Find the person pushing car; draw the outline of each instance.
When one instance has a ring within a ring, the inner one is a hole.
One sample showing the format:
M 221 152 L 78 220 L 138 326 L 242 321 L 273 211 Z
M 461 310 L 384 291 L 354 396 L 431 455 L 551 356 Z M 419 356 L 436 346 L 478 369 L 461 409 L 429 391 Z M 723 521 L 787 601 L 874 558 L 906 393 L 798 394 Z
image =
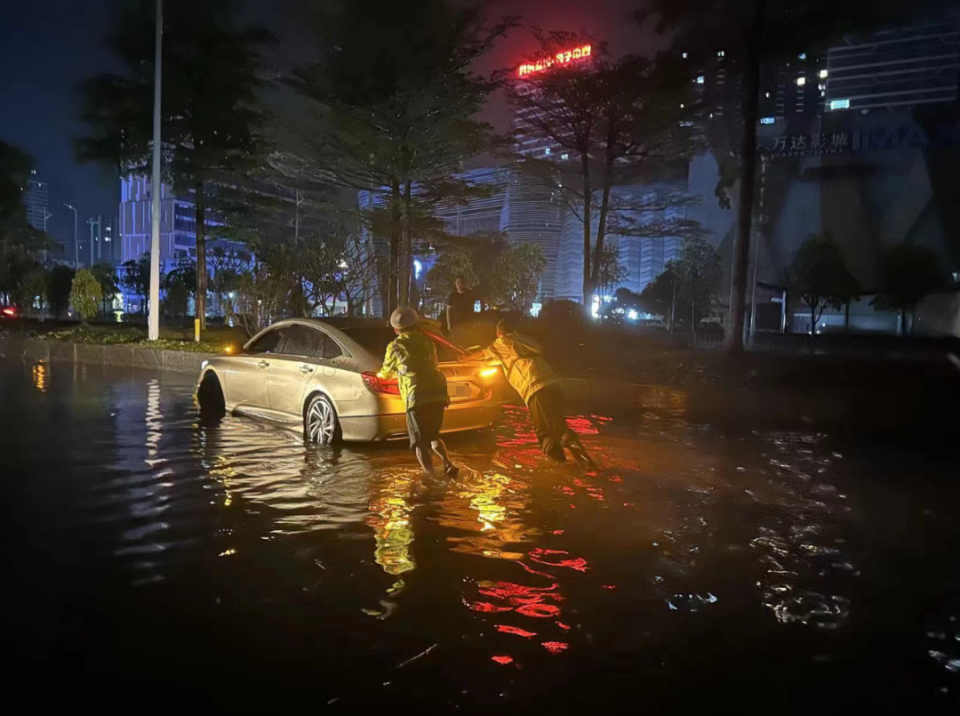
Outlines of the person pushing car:
M 407 425 L 411 448 L 415 450 L 417 458 L 424 473 L 433 475 L 432 451 L 442 459 L 445 474 L 449 477 L 455 477 L 460 471 L 450 460 L 446 446 L 440 436 L 445 410 L 450 401 L 448 396 L 446 378 L 439 369 L 436 344 L 418 328 L 419 316 L 416 310 L 410 307 L 402 307 L 395 310 L 389 321 L 398 336 L 387 347 L 383 365 L 378 375 L 385 380 L 397 376 L 402 400 L 405 406 Z
M 559 379 L 544 358 L 542 349 L 536 340 L 519 332 L 513 319 L 503 319 L 497 323 L 497 339 L 487 348 L 473 354 L 467 358 L 483 357 L 501 363 L 508 382 L 519 394 L 528 408 L 542 452 L 549 457 L 559 462 L 564 462 L 566 458 L 564 448 L 568 449 L 578 462 L 592 469 L 597 468 L 577 436 L 567 425 L 563 410 L 563 395 Z

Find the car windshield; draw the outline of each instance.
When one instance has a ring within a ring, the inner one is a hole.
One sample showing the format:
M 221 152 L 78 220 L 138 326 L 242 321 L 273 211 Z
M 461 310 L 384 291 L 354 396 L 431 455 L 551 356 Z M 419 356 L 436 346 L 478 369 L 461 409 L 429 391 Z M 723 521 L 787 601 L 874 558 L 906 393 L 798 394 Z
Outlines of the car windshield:
M 379 358 L 385 355 L 387 345 L 397 336 L 392 328 L 381 326 L 357 326 L 340 328 L 342 332 L 372 354 Z M 438 340 L 435 340 L 438 352 L 438 360 L 442 362 L 457 361 L 461 356 L 460 352 Z

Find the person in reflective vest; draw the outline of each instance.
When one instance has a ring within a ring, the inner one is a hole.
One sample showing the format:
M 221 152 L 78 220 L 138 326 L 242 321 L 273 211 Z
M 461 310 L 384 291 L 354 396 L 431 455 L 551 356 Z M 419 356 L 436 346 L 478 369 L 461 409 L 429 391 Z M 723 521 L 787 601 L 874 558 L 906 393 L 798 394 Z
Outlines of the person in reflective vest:
M 593 469 L 597 467 L 587 453 L 576 434 L 567 426 L 563 408 L 563 395 L 560 381 L 543 356 L 542 348 L 536 340 L 519 332 L 514 321 L 510 319 L 503 319 L 497 325 L 497 339 L 487 348 L 467 358 L 481 357 L 499 362 L 509 383 L 519 394 L 528 408 L 542 452 L 549 457 L 561 463 L 566 459 L 564 448 L 568 449 L 578 462 Z
M 383 365 L 378 375 L 385 380 L 397 376 L 401 397 L 405 405 L 407 426 L 411 448 L 415 450 L 418 461 L 425 474 L 433 475 L 432 451 L 442 459 L 445 474 L 450 477 L 456 476 L 459 470 L 450 460 L 446 446 L 440 436 L 445 410 L 450 401 L 448 396 L 446 378 L 439 368 L 436 346 L 433 340 L 417 329 L 419 316 L 414 308 L 402 307 L 395 310 L 391 316 L 390 322 L 398 336 L 387 347 Z

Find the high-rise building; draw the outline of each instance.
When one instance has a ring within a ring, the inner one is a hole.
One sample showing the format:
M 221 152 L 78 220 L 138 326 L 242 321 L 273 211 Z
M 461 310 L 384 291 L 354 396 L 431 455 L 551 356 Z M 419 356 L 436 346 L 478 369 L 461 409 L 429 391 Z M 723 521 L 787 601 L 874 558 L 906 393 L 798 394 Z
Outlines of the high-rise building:
M 30 226 L 39 231 L 46 231 L 47 220 L 50 216 L 49 209 L 49 184 L 39 179 L 36 170 L 31 170 L 31 175 L 27 182 L 27 186 L 23 200 L 26 208 L 27 220 Z
M 113 265 L 120 263 L 121 253 L 118 238 L 114 233 L 118 223 L 118 218 L 104 215 L 97 215 L 86 220 L 85 226 L 81 226 L 79 236 L 79 255 L 81 264 L 90 265 L 103 262 Z

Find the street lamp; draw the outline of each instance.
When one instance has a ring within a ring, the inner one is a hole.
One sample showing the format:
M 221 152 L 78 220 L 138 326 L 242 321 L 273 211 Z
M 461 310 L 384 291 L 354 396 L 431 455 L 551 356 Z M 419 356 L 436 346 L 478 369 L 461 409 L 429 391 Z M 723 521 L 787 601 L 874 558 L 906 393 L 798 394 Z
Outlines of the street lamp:
M 159 262 L 160 258 L 160 202 L 162 193 L 161 172 L 161 93 L 162 71 L 162 31 L 163 25 L 162 0 L 156 0 L 155 33 L 155 62 L 152 152 L 152 207 L 150 281 L 150 298 L 148 324 L 148 339 L 154 341 L 159 339 L 159 294 L 160 272 Z
M 74 242 L 75 264 L 75 270 L 79 270 L 79 256 L 78 233 L 78 216 L 77 209 L 73 206 L 65 202 L 62 202 L 64 206 L 74 212 Z

